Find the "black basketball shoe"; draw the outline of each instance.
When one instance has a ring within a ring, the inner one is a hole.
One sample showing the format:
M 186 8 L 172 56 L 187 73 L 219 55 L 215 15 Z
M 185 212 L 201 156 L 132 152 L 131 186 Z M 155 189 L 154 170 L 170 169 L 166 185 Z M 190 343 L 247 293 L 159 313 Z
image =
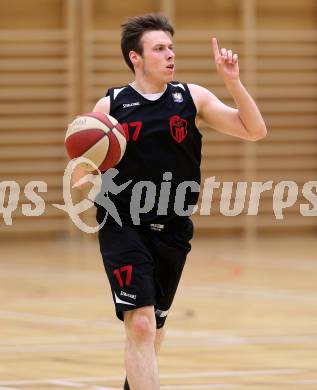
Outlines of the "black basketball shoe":
M 129 383 L 128 385 L 127 376 L 125 379 L 123 390 L 130 390 Z

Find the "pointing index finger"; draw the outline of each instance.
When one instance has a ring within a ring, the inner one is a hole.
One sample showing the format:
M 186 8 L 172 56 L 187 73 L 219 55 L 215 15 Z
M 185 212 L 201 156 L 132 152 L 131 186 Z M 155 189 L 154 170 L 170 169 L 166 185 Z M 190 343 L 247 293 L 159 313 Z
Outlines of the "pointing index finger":
M 215 59 L 217 59 L 220 55 L 217 39 L 214 36 L 212 39 L 212 46 Z

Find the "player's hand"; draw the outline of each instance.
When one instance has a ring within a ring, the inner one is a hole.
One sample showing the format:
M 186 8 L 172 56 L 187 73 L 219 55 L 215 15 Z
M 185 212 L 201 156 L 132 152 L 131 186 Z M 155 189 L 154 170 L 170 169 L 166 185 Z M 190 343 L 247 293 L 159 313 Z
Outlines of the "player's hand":
M 218 43 L 216 38 L 212 38 L 212 44 L 213 52 L 217 70 L 220 76 L 225 80 L 239 80 L 239 75 L 238 54 L 234 53 L 230 49 L 222 48 L 219 51 Z

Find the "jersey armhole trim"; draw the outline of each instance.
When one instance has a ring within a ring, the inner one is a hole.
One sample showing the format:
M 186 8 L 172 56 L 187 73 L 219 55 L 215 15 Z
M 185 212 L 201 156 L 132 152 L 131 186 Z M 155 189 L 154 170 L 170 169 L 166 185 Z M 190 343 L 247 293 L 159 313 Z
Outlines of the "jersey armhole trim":
M 197 108 L 194 101 L 190 90 L 187 83 L 182 84 L 185 86 L 186 92 L 188 92 L 190 101 L 191 101 L 195 110 L 195 115 L 197 115 Z
M 185 86 L 187 93 L 188 91 L 190 101 L 191 101 L 195 111 L 195 128 L 196 128 L 198 132 L 202 139 L 203 136 L 203 133 L 201 131 L 196 125 L 197 109 L 197 107 L 196 106 L 190 90 L 187 83 L 182 84 Z

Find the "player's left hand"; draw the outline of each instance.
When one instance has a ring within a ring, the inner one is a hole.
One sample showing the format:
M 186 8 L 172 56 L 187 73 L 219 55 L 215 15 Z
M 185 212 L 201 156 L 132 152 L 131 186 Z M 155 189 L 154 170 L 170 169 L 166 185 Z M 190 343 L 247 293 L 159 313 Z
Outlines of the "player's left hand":
M 239 79 L 239 75 L 238 54 L 234 53 L 230 49 L 222 48 L 219 51 L 218 43 L 216 38 L 212 38 L 212 44 L 213 52 L 217 70 L 220 76 L 225 80 L 235 80 Z

